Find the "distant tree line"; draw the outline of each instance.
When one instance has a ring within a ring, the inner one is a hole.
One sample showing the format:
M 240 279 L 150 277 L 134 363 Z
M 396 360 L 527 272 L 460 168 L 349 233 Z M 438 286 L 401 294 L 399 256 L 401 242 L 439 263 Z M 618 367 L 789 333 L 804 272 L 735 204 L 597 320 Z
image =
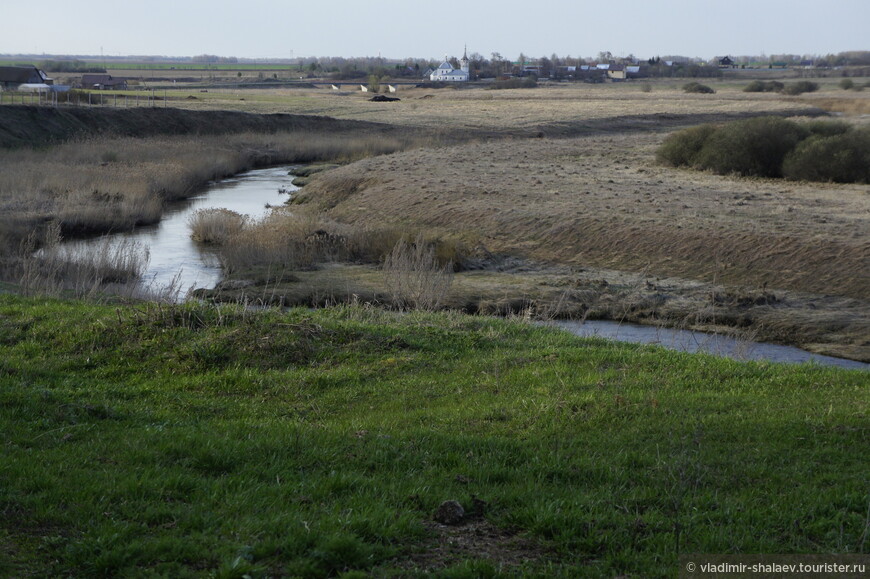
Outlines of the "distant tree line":
M 514 59 L 507 58 L 494 51 L 487 57 L 475 51 L 468 55 L 471 79 L 533 76 L 539 79 L 598 81 L 604 80 L 606 73 L 595 69 L 593 65 L 604 64 L 640 67 L 633 77 L 711 78 L 723 75 L 718 58 L 729 56 L 736 66 L 787 67 L 811 66 L 820 69 L 845 67 L 870 67 L 870 51 L 848 51 L 829 55 L 789 54 L 757 55 L 719 55 L 715 58 L 707 59 L 677 55 L 659 55 L 645 59 L 632 54 L 617 56 L 608 51 L 602 51 L 593 57 L 579 57 L 552 55 L 534 57 L 521 53 Z M 299 67 L 301 73 L 311 77 L 364 81 L 372 76 L 384 79 L 393 78 L 422 79 L 427 70 L 437 68 L 442 60 L 414 58 L 392 59 L 377 57 L 304 57 L 280 60 Z M 238 64 L 256 62 L 252 59 L 203 54 L 191 57 L 135 57 L 140 62 L 163 61 L 204 64 Z M 105 67 L 81 60 L 43 60 L 38 67 L 48 72 L 72 72 L 105 73 Z M 126 61 L 134 58 L 105 56 L 105 61 Z M 459 59 L 455 56 L 448 59 L 452 66 L 459 69 Z
M 210 64 L 237 64 L 239 61 L 237 57 L 224 57 L 213 55 L 204 54 L 191 57 L 190 61 L 193 63 Z
M 488 58 L 476 52 L 468 54 L 469 69 L 472 79 L 520 77 L 532 76 L 541 79 L 601 81 L 606 75 L 605 71 L 597 70 L 593 65 L 602 64 L 639 66 L 637 77 L 669 77 L 686 78 L 713 77 L 721 75 L 719 68 L 696 58 L 683 57 L 657 58 L 641 60 L 632 55 L 617 57 L 606 51 L 592 58 L 553 55 L 533 57 L 520 53 L 514 61 L 494 51 Z M 298 59 L 300 69 L 310 77 L 329 78 L 335 80 L 363 80 L 371 77 L 421 79 L 427 71 L 438 67 L 442 61 L 438 60 L 409 58 L 400 60 L 377 57 L 306 57 Z M 448 61 L 455 69 L 460 67 L 459 57 L 448 57 Z M 591 66 L 592 70 L 583 70 L 583 66 Z
M 47 72 L 78 73 L 106 73 L 105 67 L 99 66 L 80 60 L 46 60 L 38 63 L 37 68 Z
M 807 54 L 800 55 L 796 54 L 785 54 L 728 56 L 739 66 L 751 66 L 755 65 L 770 66 L 774 65 L 797 66 L 811 63 L 813 67 L 826 68 L 853 66 L 870 66 L 870 51 L 847 51 L 836 54 L 819 55 Z M 717 64 L 711 60 L 711 64 Z

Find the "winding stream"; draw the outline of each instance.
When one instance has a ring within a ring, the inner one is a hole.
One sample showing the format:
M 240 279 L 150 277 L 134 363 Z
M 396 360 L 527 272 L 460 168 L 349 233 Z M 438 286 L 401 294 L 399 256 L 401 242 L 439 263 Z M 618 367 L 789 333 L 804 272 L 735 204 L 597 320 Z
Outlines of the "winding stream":
M 149 262 L 140 285 L 156 292 L 172 288 L 180 290 L 182 299 L 187 290 L 193 288 L 213 288 L 221 279 L 221 267 L 216 254 L 207 247 L 191 240 L 188 218 L 199 209 L 224 208 L 259 219 L 267 215 L 270 210 L 266 205 L 281 206 L 288 200 L 287 193 L 299 189 L 291 183 L 293 177 L 288 174 L 291 167 L 283 166 L 250 171 L 210 184 L 203 193 L 171 205 L 166 211 L 158 224 L 115 235 L 118 241 L 134 242 L 149 251 Z M 106 240 L 102 238 L 69 242 L 75 251 L 86 251 L 93 250 Z
M 284 166 L 250 171 L 212 184 L 201 194 L 172 206 L 157 225 L 141 228 L 129 233 L 117 234 L 117 239 L 135 242 L 148 249 L 150 257 L 142 285 L 156 291 L 173 287 L 183 292 L 190 288 L 213 288 L 221 279 L 221 267 L 215 254 L 206 247 L 191 241 L 188 219 L 196 210 L 208 208 L 225 208 L 257 219 L 269 214 L 268 205 L 279 206 L 287 202 L 286 192 L 297 190 L 288 172 L 291 167 Z M 722 335 L 605 321 L 555 321 L 548 323 L 583 337 L 598 337 L 627 342 L 653 344 L 684 352 L 703 352 L 743 360 L 766 360 L 774 362 L 813 363 L 856 369 L 870 370 L 870 364 L 813 354 L 797 348 L 738 340 Z M 78 251 L 92 250 L 105 240 L 71 241 Z

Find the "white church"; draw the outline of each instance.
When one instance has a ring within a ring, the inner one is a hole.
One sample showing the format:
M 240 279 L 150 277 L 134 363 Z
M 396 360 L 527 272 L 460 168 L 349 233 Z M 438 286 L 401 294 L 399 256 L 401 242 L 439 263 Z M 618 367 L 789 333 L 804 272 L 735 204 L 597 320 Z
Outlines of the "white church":
M 430 81 L 459 82 L 466 82 L 470 80 L 469 61 L 467 57 L 467 49 L 460 61 L 460 69 L 454 69 L 446 56 L 441 65 L 429 75 Z

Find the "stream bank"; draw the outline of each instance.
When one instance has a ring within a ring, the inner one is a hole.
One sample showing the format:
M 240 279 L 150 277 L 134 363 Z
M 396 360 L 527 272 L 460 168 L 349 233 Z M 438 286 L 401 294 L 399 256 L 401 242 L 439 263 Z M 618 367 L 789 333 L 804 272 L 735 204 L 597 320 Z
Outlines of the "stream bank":
M 545 265 L 517 259 L 503 259 L 476 270 L 457 272 L 443 307 L 473 314 L 522 317 L 527 319 L 577 321 L 600 320 L 721 335 L 747 342 L 763 342 L 797 347 L 816 354 L 870 363 L 870 318 L 866 304 L 858 300 L 785 291 L 755 291 L 675 278 L 657 278 L 626 272 Z M 363 302 L 389 307 L 393 302 L 381 269 L 370 265 L 329 263 L 276 280 L 236 275 L 224 280 L 213 289 L 194 292 L 197 297 L 223 302 L 251 302 L 264 305 L 318 307 L 341 303 Z

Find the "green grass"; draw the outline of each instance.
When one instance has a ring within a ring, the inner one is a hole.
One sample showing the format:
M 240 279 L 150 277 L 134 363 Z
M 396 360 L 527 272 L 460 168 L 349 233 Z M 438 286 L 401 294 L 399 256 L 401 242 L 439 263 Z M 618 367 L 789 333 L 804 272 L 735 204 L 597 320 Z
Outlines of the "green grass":
M 522 323 L 449 314 L 391 314 L 365 308 L 252 312 L 229 306 L 100 305 L 0 296 L 0 576 L 259 576 L 470 576 L 674 576 L 678 553 L 866 553 L 870 480 L 866 466 L 870 377 L 867 372 L 732 361 L 575 337 Z M 437 505 L 451 498 L 480 513 L 470 526 L 488 524 L 489 549 L 433 549 L 444 532 L 430 522 Z M 523 540 L 526 563 L 514 558 L 517 540 Z

